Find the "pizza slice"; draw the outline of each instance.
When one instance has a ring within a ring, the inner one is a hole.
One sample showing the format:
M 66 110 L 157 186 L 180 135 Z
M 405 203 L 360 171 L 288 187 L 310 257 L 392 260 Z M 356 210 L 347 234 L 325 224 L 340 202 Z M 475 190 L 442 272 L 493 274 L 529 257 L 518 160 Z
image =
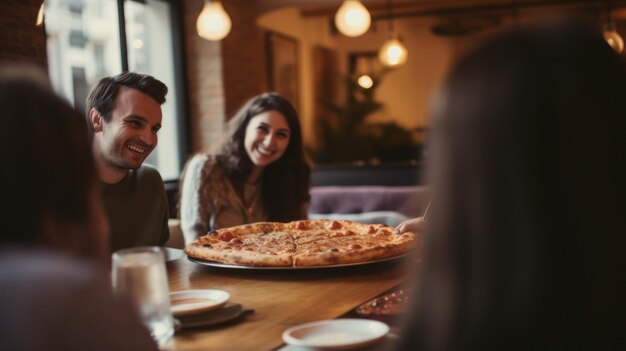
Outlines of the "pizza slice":
M 185 248 L 185 253 L 189 256 L 206 260 L 222 262 L 222 263 L 253 266 L 292 266 L 295 249 L 295 245 L 291 236 L 285 236 L 277 225 L 273 223 L 258 223 L 222 229 L 211 232 L 197 239 Z
M 382 259 L 399 255 L 411 249 L 414 244 L 414 240 L 415 236 L 410 234 L 405 235 L 383 234 L 378 233 L 370 234 L 363 233 L 359 234 L 348 229 L 344 231 L 340 231 L 328 232 L 325 238 L 319 238 L 316 240 L 301 242 L 295 239 L 296 245 L 296 252 L 294 258 L 294 266 L 318 266 L 347 264 L 372 261 Z

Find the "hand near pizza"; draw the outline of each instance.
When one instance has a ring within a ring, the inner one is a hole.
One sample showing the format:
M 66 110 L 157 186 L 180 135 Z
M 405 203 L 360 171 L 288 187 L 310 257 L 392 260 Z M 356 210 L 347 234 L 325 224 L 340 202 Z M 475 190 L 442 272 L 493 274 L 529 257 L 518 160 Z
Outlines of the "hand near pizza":
M 418 217 L 416 218 L 410 219 L 403 222 L 398 225 L 395 232 L 399 234 L 407 232 L 420 233 L 424 231 L 426 224 L 426 220 L 422 217 Z
M 408 252 L 416 246 L 416 235 L 411 232 L 396 234 L 394 228 L 379 224 L 365 224 L 344 220 L 300 220 L 287 223 L 269 222 L 262 222 L 220 229 L 198 238 L 185 248 L 185 253 L 193 258 L 237 265 L 276 267 L 297 267 L 326 266 L 367 262 L 398 256 Z

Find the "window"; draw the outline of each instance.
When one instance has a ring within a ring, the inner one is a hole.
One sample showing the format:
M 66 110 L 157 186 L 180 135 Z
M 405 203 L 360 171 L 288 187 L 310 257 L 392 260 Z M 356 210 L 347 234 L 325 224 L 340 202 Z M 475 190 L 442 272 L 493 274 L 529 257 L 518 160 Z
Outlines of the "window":
M 85 69 L 81 67 L 72 67 L 72 81 L 73 91 L 74 107 L 80 111 L 85 111 L 86 106 L 86 100 L 88 92 L 88 89 L 85 74 Z
M 153 75 L 166 84 L 168 88 L 167 102 L 162 106 L 163 112 L 163 127 L 159 133 L 159 142 L 155 150 L 146 161 L 158 167 L 164 179 L 173 179 L 179 177 L 179 166 L 180 162 L 178 148 L 172 146 L 178 144 L 178 127 L 176 121 L 177 101 L 175 97 L 177 93 L 177 88 L 175 82 L 174 62 L 170 15 L 170 4 L 164 1 L 148 0 L 144 3 L 129 1 L 125 2 L 126 26 L 126 36 L 128 51 L 128 63 L 130 71 Z
M 163 127 L 159 134 L 159 143 L 146 162 L 158 168 L 164 180 L 176 180 L 179 176 L 183 157 L 186 153 L 186 141 L 181 131 L 186 123 L 181 119 L 184 115 L 182 99 L 182 73 L 180 69 L 181 51 L 175 44 L 174 36 L 179 34 L 177 20 L 178 10 L 176 1 L 156 0 L 128 1 L 118 0 L 48 0 L 46 8 L 46 23 L 49 69 L 51 80 L 57 92 L 66 97 L 75 107 L 84 111 L 85 99 L 90 89 L 101 77 L 114 75 L 126 70 L 152 75 L 166 84 L 169 89 L 166 102 L 163 106 Z M 123 10 L 117 7 L 123 3 Z

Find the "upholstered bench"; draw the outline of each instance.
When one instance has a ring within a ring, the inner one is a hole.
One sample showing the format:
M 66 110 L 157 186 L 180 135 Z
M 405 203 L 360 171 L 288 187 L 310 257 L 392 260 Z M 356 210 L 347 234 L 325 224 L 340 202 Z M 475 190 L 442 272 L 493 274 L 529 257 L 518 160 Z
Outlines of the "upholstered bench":
M 344 219 L 367 223 L 380 223 L 395 227 L 404 220 L 422 215 L 430 199 L 427 186 L 318 186 L 311 189 L 311 200 L 309 208 L 309 217 L 313 219 L 319 218 Z

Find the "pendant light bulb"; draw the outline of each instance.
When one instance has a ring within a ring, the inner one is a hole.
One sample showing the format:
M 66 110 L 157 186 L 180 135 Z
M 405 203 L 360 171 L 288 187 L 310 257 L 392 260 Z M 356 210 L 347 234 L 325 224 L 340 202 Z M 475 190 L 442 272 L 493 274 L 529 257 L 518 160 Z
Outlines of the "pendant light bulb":
M 386 41 L 379 51 L 379 59 L 384 66 L 391 67 L 397 67 L 407 62 L 408 52 L 406 48 L 399 39 L 395 38 L 391 38 L 390 40 Z
M 365 74 L 363 75 L 362 75 L 358 78 L 357 83 L 359 86 L 365 89 L 369 89 L 374 85 L 374 81 L 373 80 L 369 75 Z
M 356 37 L 362 35 L 369 29 L 371 22 L 371 17 L 366 7 L 358 0 L 345 0 L 338 10 L 335 16 L 335 24 L 338 30 L 343 34 L 350 37 Z
M 621 53 L 624 48 L 624 40 L 616 30 L 613 22 L 607 22 L 604 27 L 603 36 L 606 41 L 617 53 Z
M 196 23 L 198 35 L 203 38 L 208 40 L 215 41 L 223 39 L 230 31 L 232 23 L 230 18 L 219 1 L 205 1 L 203 9 L 197 19 Z

